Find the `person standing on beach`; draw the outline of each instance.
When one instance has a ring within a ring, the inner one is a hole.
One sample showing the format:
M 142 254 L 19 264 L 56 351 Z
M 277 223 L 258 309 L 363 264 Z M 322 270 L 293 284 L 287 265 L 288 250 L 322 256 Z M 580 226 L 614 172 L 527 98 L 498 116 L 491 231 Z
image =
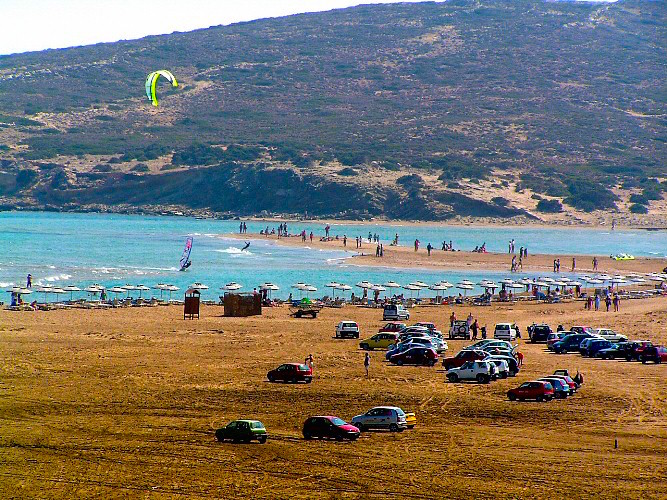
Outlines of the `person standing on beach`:
M 309 235 L 310 239 L 311 244 L 313 241 L 313 235 L 314 237 L 312 230 Z
M 472 340 L 477 340 L 478 330 L 478 323 L 477 319 L 475 319 L 470 327 L 470 329 L 472 332 Z
M 344 233 L 343 240 L 343 244 L 345 248 L 347 244 L 347 238 L 345 234 Z
M 620 306 L 620 297 L 617 292 L 617 294 L 615 294 L 613 300 L 614 312 L 619 312 Z
M 364 366 L 366 373 L 367 378 L 369 378 L 370 359 L 370 355 L 367 351 L 365 354 L 364 361 Z
M 384 256 L 383 245 L 384 244 L 380 244 L 380 257 L 383 257 Z
M 453 326 L 454 321 L 456 321 L 456 316 L 454 311 L 453 310 L 450 316 L 450 327 Z
M 380 255 L 380 247 L 378 244 L 376 247 L 376 255 L 374 256 L 379 257 Z
M 420 243 L 418 239 L 415 239 L 414 246 L 414 251 L 417 252 L 419 248 L 419 245 Z
M 32 278 L 31 274 L 28 274 L 27 277 L 27 282 L 26 287 L 28 288 L 32 288 Z
M 595 303 L 594 308 L 595 306 L 595 311 L 599 311 L 600 305 L 601 300 L 599 295 L 596 295 L 594 301 Z
M 574 256 L 572 259 L 572 272 L 574 272 L 576 267 L 576 259 Z
M 612 301 L 609 295 L 606 295 L 605 300 L 606 312 L 609 312 Z
M 427 246 L 428 257 L 429 256 L 431 255 L 431 251 L 433 248 L 431 244 L 430 245 L 430 241 Z

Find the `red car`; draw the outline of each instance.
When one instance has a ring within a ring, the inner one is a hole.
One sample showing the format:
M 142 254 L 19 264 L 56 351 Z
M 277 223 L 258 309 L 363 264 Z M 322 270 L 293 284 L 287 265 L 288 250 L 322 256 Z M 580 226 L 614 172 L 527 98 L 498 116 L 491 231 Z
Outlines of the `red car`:
M 439 357 L 435 350 L 429 347 L 418 346 L 420 347 L 412 347 L 404 351 L 391 356 L 388 360 L 392 363 L 400 366 L 406 364 L 421 365 L 434 366 Z
M 572 393 L 577 392 L 576 391 L 578 387 L 576 383 L 569 375 L 562 375 L 557 373 L 551 376 L 560 378 L 565 382 L 566 382 L 570 389 Z
M 522 383 L 518 388 L 509 390 L 507 394 L 510 401 L 532 399 L 539 401 L 548 401 L 554 398 L 554 389 L 551 383 L 544 381 L 530 381 Z
M 648 361 L 652 361 L 658 364 L 662 362 L 667 362 L 667 348 L 663 346 L 659 345 L 651 345 L 653 346 L 648 346 L 643 349 L 640 355 L 640 359 L 643 363 L 647 363 Z
M 462 366 L 465 362 L 470 361 L 482 360 L 489 356 L 489 354 L 483 351 L 479 350 L 461 350 L 456 356 L 444 358 L 442 363 L 445 370 L 449 370 L 451 368 L 457 368 Z
M 312 370 L 308 365 L 299 363 L 287 363 L 281 365 L 275 369 L 268 372 L 267 377 L 270 382 L 275 382 L 279 381 L 284 382 L 289 382 L 293 383 L 300 382 L 310 383 L 312 380 Z
M 324 439 L 326 438 L 340 440 L 344 439 L 355 440 L 359 437 L 360 431 L 356 426 L 347 423 L 338 417 L 332 416 L 315 416 L 309 418 L 304 424 L 302 433 L 305 439 L 310 439 L 317 438 Z
M 379 329 L 378 333 L 396 333 L 402 330 L 406 327 L 406 323 L 394 322 L 388 322 L 390 323 L 386 323 L 383 327 Z

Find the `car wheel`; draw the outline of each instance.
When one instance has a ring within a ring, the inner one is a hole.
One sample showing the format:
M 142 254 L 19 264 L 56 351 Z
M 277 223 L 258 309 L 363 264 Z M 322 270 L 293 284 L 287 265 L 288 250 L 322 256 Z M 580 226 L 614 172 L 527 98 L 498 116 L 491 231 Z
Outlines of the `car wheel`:
M 508 378 L 508 374 L 507 372 L 503 372 L 501 375 L 501 378 L 505 379 Z
M 314 437 L 309 433 L 304 433 L 304 439 L 306 440 L 310 440 Z
M 447 375 L 447 378 L 450 382 L 455 383 L 458 381 L 458 377 L 456 374 L 452 373 Z
M 476 378 L 479 383 L 483 383 L 485 382 L 487 377 L 483 374 L 478 374 L 476 377 Z
M 360 347 L 363 350 L 370 350 L 369 346 L 366 344 L 361 344 Z
M 626 355 L 626 361 L 630 362 L 631 360 L 632 362 L 632 356 L 628 355 L 627 357 Z
M 350 441 L 356 441 L 358 439 L 359 435 L 360 434 L 354 434 L 349 436 Z
M 428 366 L 433 367 L 435 365 L 436 361 L 435 360 L 431 360 L 428 362 Z
M 510 401 L 515 401 L 517 398 L 515 394 L 511 393 L 507 395 L 509 396 L 508 397 Z
M 391 425 L 390 423 L 389 429 L 391 432 L 395 432 L 399 431 L 399 428 L 397 424 L 393 423 Z
M 312 378 L 308 377 L 309 378 L 305 378 L 305 382 L 308 384 L 310 384 L 312 382 Z
M 296 383 L 299 381 L 295 378 L 293 378 L 289 381 L 292 383 Z
M 275 382 L 275 377 L 273 375 L 269 375 L 268 378 L 269 382 Z
M 267 438 L 266 436 L 260 436 L 259 438 L 258 436 L 258 441 L 260 444 L 264 444 L 266 442 Z
M 396 361 L 396 363 L 398 366 L 402 366 L 403 365 L 403 361 L 399 359 L 399 360 Z
M 648 360 L 645 358 L 647 357 L 641 356 L 640 359 L 642 363 L 642 364 L 646 364 Z
M 538 402 L 540 402 L 544 401 L 544 397 L 542 395 L 538 395 L 536 398 L 537 403 Z
M 367 431 L 367 427 L 363 424 L 359 423 L 361 424 L 354 424 L 352 425 L 356 425 L 360 432 L 365 432 Z

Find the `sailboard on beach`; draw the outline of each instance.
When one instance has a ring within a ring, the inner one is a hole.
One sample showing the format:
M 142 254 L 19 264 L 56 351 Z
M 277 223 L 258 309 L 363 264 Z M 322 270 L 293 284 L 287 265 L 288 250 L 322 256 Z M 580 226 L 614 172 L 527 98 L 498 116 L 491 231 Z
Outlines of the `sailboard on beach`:
M 179 271 L 185 271 L 191 264 L 190 256 L 192 249 L 193 241 L 193 237 L 187 237 L 184 250 L 182 256 L 180 260 L 180 266 Z

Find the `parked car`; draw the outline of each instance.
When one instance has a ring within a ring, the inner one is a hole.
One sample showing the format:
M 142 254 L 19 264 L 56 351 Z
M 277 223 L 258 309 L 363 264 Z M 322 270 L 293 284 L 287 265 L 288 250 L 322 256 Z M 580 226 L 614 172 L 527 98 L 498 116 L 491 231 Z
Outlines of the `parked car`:
M 596 335 L 601 337 L 612 342 L 618 342 L 627 341 L 628 337 L 624 335 L 617 333 L 613 330 L 604 328 L 599 328 L 595 330 Z
M 504 361 L 508 364 L 509 376 L 513 377 L 517 375 L 520 370 L 520 368 L 517 361 L 515 357 L 509 356 L 495 355 L 491 355 L 484 359 L 487 360 L 492 360 L 499 359 Z
M 625 352 L 625 358 L 627 361 L 631 361 L 635 360 L 639 361 L 644 350 L 649 347 L 653 345 L 651 341 L 645 340 L 631 341 L 626 347 Z
M 404 341 L 412 337 L 430 337 L 430 334 L 427 328 L 419 326 L 408 326 L 399 332 L 399 340 Z
M 528 327 L 528 335 L 531 343 L 546 343 L 548 339 L 550 334 L 553 332 L 550 326 L 546 324 L 534 324 Z
M 312 380 L 312 370 L 308 365 L 299 363 L 286 363 L 279 366 L 275 369 L 268 372 L 267 377 L 270 382 L 290 382 L 294 383 L 302 381 L 309 384 Z
M 515 324 L 509 323 L 499 323 L 495 325 L 494 334 L 494 339 L 506 340 L 511 342 L 520 336 L 517 328 Z
M 366 350 L 381 349 L 385 349 L 392 345 L 397 343 L 398 339 L 398 333 L 385 333 L 376 334 L 369 338 L 360 342 L 360 348 Z
M 594 338 L 587 343 L 585 348 L 581 354 L 588 357 L 595 357 L 596 353 L 602 349 L 606 349 L 612 346 L 612 342 L 608 340 L 599 338 Z
M 463 339 L 468 340 L 471 338 L 469 325 L 466 320 L 455 320 L 451 326 L 449 330 L 449 339 Z
M 569 387 L 570 391 L 570 394 L 574 394 L 577 390 L 579 386 L 570 375 L 562 374 L 562 370 L 557 370 L 555 374 L 549 377 L 554 377 L 562 379 Z M 567 370 L 564 371 L 567 372 Z
M 261 444 L 265 443 L 269 436 L 263 423 L 256 420 L 236 420 L 229 423 L 224 427 L 217 429 L 215 435 L 217 440 L 221 442 L 227 440 L 231 440 L 235 442 L 249 442 L 256 439 Z
M 408 429 L 413 429 L 416 425 L 417 421 L 416 416 L 414 412 L 405 412 L 406 420 L 406 424 Z
M 418 365 L 434 366 L 437 361 L 439 356 L 433 348 L 420 346 L 418 347 L 413 347 L 402 352 L 392 355 L 389 360 L 392 363 L 400 366 L 405 364 Z
M 487 383 L 493 379 L 496 374 L 496 368 L 494 363 L 488 362 L 485 360 L 477 360 L 475 361 L 468 361 L 459 367 L 450 368 L 446 374 L 447 380 L 453 383 L 465 380 L 475 380 L 479 383 Z
M 399 304 L 389 304 L 384 306 L 383 315 L 383 321 L 392 321 L 409 320 L 410 314 L 404 306 Z
M 570 331 L 574 333 L 587 334 L 591 336 L 595 334 L 595 330 L 588 326 L 571 326 Z
M 451 368 L 458 367 L 462 366 L 465 362 L 484 359 L 490 355 L 484 351 L 478 350 L 461 350 L 456 356 L 444 358 L 442 363 L 445 370 L 449 370 Z
M 554 390 L 552 384 L 546 381 L 530 381 L 522 383 L 519 387 L 509 390 L 507 394 L 509 400 L 513 401 L 517 400 L 522 401 L 528 399 L 533 399 L 537 401 L 550 401 L 554 396 Z
M 404 411 L 399 407 L 383 406 L 373 408 L 364 414 L 353 417 L 350 424 L 357 426 L 361 432 L 371 429 L 387 429 L 393 432 L 401 432 L 407 428 L 406 415 Z
M 560 399 L 565 399 L 571 395 L 571 390 L 569 384 L 564 380 L 557 376 L 550 376 L 546 377 L 538 378 L 538 381 L 544 381 L 548 382 L 553 386 L 554 392 L 554 397 Z
M 406 327 L 406 323 L 396 322 L 388 322 L 390 323 L 386 323 L 382 328 L 381 327 L 378 333 L 394 333 L 398 332 L 402 330 Z
M 617 343 L 613 343 L 607 348 L 601 349 L 596 352 L 594 356 L 597 358 L 605 359 L 605 360 L 621 358 L 625 358 L 626 350 L 627 345 L 628 347 L 629 342 L 619 342 Z
M 562 331 L 560 332 L 556 332 L 549 335 L 547 341 L 547 347 L 549 350 L 553 350 L 553 347 L 555 343 L 561 340 L 567 335 L 573 333 L 569 331 Z
M 431 336 L 430 339 L 433 346 L 437 353 L 440 354 L 445 352 L 448 350 L 448 346 L 447 342 L 436 336 Z
M 496 368 L 497 377 L 503 379 L 509 377 L 509 366 L 508 362 L 504 359 L 500 358 L 496 358 L 492 356 L 485 359 L 485 361 L 495 364 Z
M 476 350 L 474 349 L 486 350 L 492 348 L 496 348 L 505 349 L 513 352 L 517 346 L 512 345 L 512 343 L 508 341 L 491 339 L 484 339 L 462 349 L 469 350 Z
M 394 345 L 390 347 L 385 355 L 385 359 L 388 361 L 391 357 L 396 354 L 404 351 L 413 347 L 427 346 L 428 347 L 433 346 L 430 343 L 430 339 L 424 338 L 414 338 L 405 342 L 399 343 Z M 427 343 L 413 342 L 415 340 L 425 340 Z
M 442 332 L 438 330 L 435 324 L 431 322 L 419 322 L 412 326 L 417 326 L 426 328 L 429 332 L 429 334 L 433 336 L 434 335 L 440 337 L 442 337 Z
M 360 430 L 355 426 L 347 423 L 338 417 L 332 416 L 315 416 L 307 419 L 304 424 L 302 432 L 305 439 L 311 439 L 315 438 L 324 439 L 326 438 L 340 440 L 346 439 L 351 440 L 356 440 L 360 434 Z
M 558 354 L 561 354 L 574 351 L 578 352 L 581 343 L 585 338 L 589 338 L 593 336 L 592 334 L 582 333 L 574 333 L 564 336 L 560 341 L 553 343 L 553 351 Z
M 336 328 L 335 335 L 336 338 L 359 338 L 360 334 L 359 326 L 356 322 L 348 320 L 344 320 L 339 323 Z
M 640 355 L 640 359 L 642 363 L 646 363 L 650 361 L 659 364 L 663 362 L 667 362 L 667 348 L 661 345 L 652 345 L 644 348 Z

